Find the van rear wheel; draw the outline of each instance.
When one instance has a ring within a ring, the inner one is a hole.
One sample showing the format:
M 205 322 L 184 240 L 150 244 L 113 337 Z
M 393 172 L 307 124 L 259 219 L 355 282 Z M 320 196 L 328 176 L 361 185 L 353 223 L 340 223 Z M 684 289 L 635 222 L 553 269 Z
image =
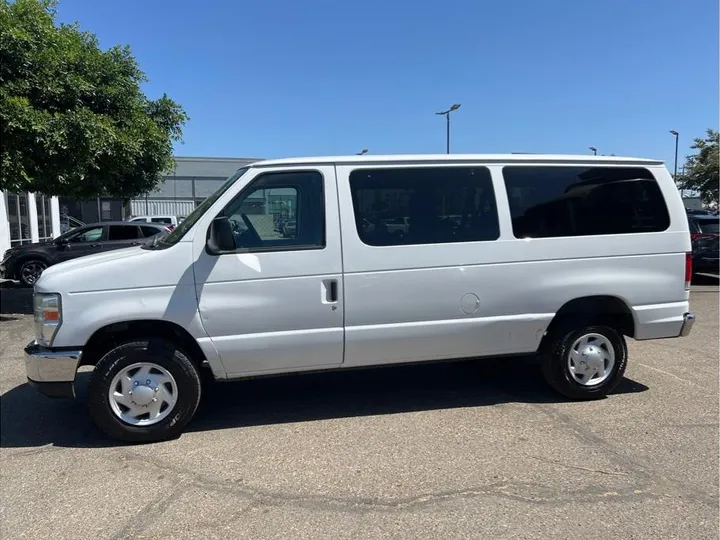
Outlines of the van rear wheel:
M 90 380 L 88 394 L 88 403 L 91 415 L 98 426 L 109 436 L 126 442 L 152 442 L 178 437 L 195 412 L 200 400 L 201 386 L 198 371 L 187 355 L 170 341 L 153 339 L 146 341 L 137 341 L 123 344 L 108 352 L 97 364 Z
M 585 400 L 596 399 L 606 396 L 622 381 L 627 364 L 628 355 L 626 343 L 623 336 L 613 328 L 605 325 L 563 325 L 547 336 L 547 342 L 542 355 L 542 369 L 544 377 L 551 387 L 564 396 L 576 400 Z

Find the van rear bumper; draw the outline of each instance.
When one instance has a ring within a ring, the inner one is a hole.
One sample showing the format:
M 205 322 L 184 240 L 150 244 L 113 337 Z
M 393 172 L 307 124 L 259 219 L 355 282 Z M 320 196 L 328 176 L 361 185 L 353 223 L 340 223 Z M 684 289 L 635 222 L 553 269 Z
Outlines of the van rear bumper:
M 681 329 L 680 333 L 680 337 L 685 337 L 689 334 L 694 324 L 695 320 L 695 313 L 684 313 L 684 320 Z
M 689 309 L 688 301 L 640 306 L 633 308 L 635 324 L 635 340 L 674 338 L 688 335 L 691 330 L 695 320 L 695 316 Z

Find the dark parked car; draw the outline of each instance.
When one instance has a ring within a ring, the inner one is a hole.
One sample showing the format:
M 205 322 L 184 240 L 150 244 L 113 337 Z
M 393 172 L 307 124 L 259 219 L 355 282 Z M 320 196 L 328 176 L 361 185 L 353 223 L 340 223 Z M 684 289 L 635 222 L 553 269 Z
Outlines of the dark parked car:
M 6 251 L 0 264 L 0 276 L 9 279 L 16 279 L 26 286 L 33 286 L 44 270 L 49 266 L 79 257 L 143 244 L 148 238 L 170 231 L 166 226 L 148 223 L 110 222 L 104 222 L 82 226 L 72 230 L 51 241 L 17 246 Z
M 705 215 L 689 215 L 688 218 L 690 229 L 692 243 L 693 271 L 711 271 L 714 273 L 718 272 L 720 240 L 719 234 L 720 220 L 719 216 Z
M 686 208 L 686 213 L 689 215 L 710 216 L 715 215 L 713 211 L 705 209 L 690 209 Z

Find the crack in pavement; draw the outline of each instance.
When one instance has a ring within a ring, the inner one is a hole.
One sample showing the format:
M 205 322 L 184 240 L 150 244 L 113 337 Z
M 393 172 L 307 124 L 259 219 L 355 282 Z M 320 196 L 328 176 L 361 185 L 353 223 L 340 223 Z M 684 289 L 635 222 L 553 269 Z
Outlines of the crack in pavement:
M 646 485 L 638 485 L 612 490 L 607 487 L 590 487 L 573 491 L 558 490 L 549 486 L 530 482 L 514 482 L 500 481 L 477 487 L 427 493 L 393 500 L 365 497 L 351 497 L 288 493 L 284 493 L 241 485 L 237 482 L 210 478 L 194 471 L 164 463 L 155 458 L 123 451 L 121 459 L 135 461 L 175 476 L 177 481 L 176 496 L 171 499 L 163 496 L 162 503 L 154 503 L 150 520 L 160 516 L 177 497 L 192 487 L 215 493 L 231 495 L 249 500 L 249 504 L 242 512 L 258 505 L 271 506 L 292 506 L 312 510 L 355 512 L 384 511 L 388 512 L 413 510 L 438 505 L 452 500 L 482 497 L 500 497 L 511 500 L 536 504 L 561 505 L 570 502 L 594 502 L 602 498 L 612 497 L 616 500 L 658 499 L 668 495 L 653 492 L 652 488 Z
M 47 444 L 29 449 L 23 450 L 11 450 L 5 447 L 3 450 L 3 460 L 8 460 L 52 452 L 56 452 L 68 449 L 56 446 L 52 443 L 47 443 Z
M 573 465 L 572 465 L 555 460 L 538 456 L 529 455 L 528 457 L 535 460 L 557 465 L 567 468 L 571 469 L 597 473 L 600 474 L 614 476 L 630 476 L 629 473 L 623 472 L 609 471 L 600 469 L 596 469 Z
M 656 468 L 640 463 L 617 448 L 607 440 L 599 436 L 584 426 L 575 421 L 568 415 L 548 405 L 527 404 L 569 430 L 578 438 L 593 445 L 601 450 L 623 468 L 649 484 L 653 483 L 662 488 L 674 488 L 688 498 L 696 502 L 713 506 L 717 506 L 719 499 L 717 495 L 700 490 L 693 485 L 682 481 L 670 478 L 664 475 L 664 469 Z
M 135 515 L 130 517 L 125 523 L 116 533 L 111 536 L 111 540 L 118 540 L 126 538 L 134 538 L 156 519 L 164 514 L 173 502 L 179 498 L 187 489 L 187 485 L 180 481 L 178 481 L 168 488 L 168 492 L 160 495 L 151 501 L 138 511 Z
M 705 387 L 694 382 L 662 369 L 658 368 L 639 362 L 636 364 L 651 370 L 665 375 L 675 379 L 683 382 L 697 388 L 711 392 L 711 390 L 706 388 Z

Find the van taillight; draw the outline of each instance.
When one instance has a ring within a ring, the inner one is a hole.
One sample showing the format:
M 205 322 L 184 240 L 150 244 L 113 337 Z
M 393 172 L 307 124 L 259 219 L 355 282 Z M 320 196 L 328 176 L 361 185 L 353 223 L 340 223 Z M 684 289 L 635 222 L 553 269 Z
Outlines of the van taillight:
M 685 290 L 690 290 L 690 286 L 692 277 L 692 252 L 686 252 L 685 271 Z

